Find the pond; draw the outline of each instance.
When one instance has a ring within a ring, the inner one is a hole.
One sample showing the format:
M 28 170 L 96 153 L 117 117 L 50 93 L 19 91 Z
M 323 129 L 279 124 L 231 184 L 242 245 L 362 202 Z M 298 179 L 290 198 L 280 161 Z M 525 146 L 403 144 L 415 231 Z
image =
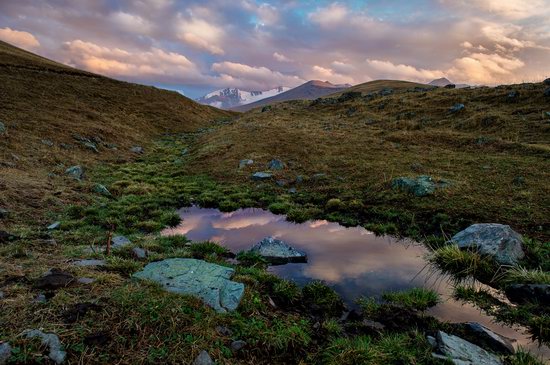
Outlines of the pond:
M 546 347 L 539 347 L 531 341 L 522 328 L 513 328 L 494 323 L 491 317 L 486 315 L 471 305 L 456 301 L 452 297 L 452 285 L 447 277 L 429 267 L 425 259 L 428 249 L 423 245 L 410 240 L 399 240 L 390 236 L 379 236 L 361 227 L 347 228 L 336 223 L 320 220 L 297 224 L 286 221 L 285 216 L 276 215 L 262 209 L 242 209 L 228 213 L 213 209 L 190 207 L 179 211 L 182 221 L 178 227 L 164 230 L 163 235 L 184 235 L 192 241 L 210 241 L 218 243 L 236 253 L 250 248 L 265 237 L 270 236 L 283 240 L 295 248 L 308 253 L 308 263 L 294 263 L 270 267 L 269 271 L 283 278 L 292 280 L 298 284 L 303 285 L 313 280 L 321 280 L 336 290 L 351 307 L 358 297 L 380 296 L 384 292 L 401 290 L 417 287 L 423 287 L 433 289 L 441 295 L 442 302 L 428 312 L 441 320 L 452 322 L 463 322 L 472 321 L 480 323 L 498 333 L 515 341 L 514 346 L 521 346 L 545 357 L 550 357 L 550 350 Z

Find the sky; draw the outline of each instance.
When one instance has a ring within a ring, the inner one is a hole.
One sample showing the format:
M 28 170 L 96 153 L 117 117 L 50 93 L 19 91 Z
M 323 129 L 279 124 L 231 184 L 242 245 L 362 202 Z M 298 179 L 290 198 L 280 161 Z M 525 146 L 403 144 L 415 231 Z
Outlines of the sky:
M 0 0 L 0 39 L 65 64 L 119 79 L 177 90 L 192 98 L 220 88 L 237 87 L 248 91 L 269 89 L 280 86 L 293 87 L 312 79 L 341 83 L 356 84 L 376 79 L 398 79 L 422 82 L 445 76 L 455 83 L 494 85 L 498 84 L 539 81 L 550 75 L 550 0 L 365 0 L 361 1 L 225 0 Z

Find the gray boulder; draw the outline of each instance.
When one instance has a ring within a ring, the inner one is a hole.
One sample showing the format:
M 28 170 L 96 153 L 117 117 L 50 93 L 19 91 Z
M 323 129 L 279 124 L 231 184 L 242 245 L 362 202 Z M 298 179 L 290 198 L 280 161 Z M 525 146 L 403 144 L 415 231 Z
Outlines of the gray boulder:
M 531 302 L 542 304 L 540 305 L 550 306 L 550 284 L 512 284 L 505 289 L 505 294 L 509 300 L 515 303 L 521 304 Z
M 523 249 L 523 240 L 521 235 L 514 231 L 507 225 L 492 223 L 484 223 L 480 224 L 474 224 L 452 237 L 451 242 L 456 243 L 460 249 L 477 249 L 480 254 L 491 256 L 498 263 L 504 265 L 516 265 L 525 255 Z
M 49 347 L 49 353 L 48 357 L 57 364 L 62 364 L 65 360 L 66 356 L 66 352 L 62 350 L 61 343 L 58 336 L 52 333 L 45 333 L 39 330 L 27 330 L 23 332 L 27 338 L 35 338 L 37 337 L 41 339 L 43 346 Z
M 194 365 L 212 365 L 216 364 L 214 362 L 209 355 L 204 349 L 197 357 L 194 361 L 193 364 Z
M 83 178 L 84 172 L 83 168 L 81 166 L 77 165 L 67 168 L 65 174 L 77 180 L 81 180 Z
M 61 224 L 61 222 L 57 221 L 51 224 L 46 228 L 49 230 L 55 230 L 59 228 Z
M 135 247 L 132 249 L 132 253 L 133 257 L 139 260 L 142 260 L 147 258 L 148 254 L 148 252 L 142 248 Z
M 444 188 L 449 185 L 449 181 L 443 180 L 436 181 L 431 177 L 426 175 L 422 175 L 415 178 L 399 177 L 392 180 L 392 188 L 394 189 L 407 191 L 409 193 L 417 197 L 424 197 L 432 194 L 438 189 Z
M 438 331 L 436 336 L 437 344 L 437 352 L 432 355 L 437 358 L 449 360 L 456 365 L 501 365 L 502 361 L 498 357 L 471 343 L 456 336 L 447 334 L 441 331 Z
M 244 160 L 240 160 L 239 164 L 239 168 L 241 169 L 245 167 L 253 164 L 254 162 L 253 160 L 249 159 L 242 159 Z
M 206 262 L 201 260 L 182 258 L 173 258 L 161 261 L 150 263 L 140 272 L 133 275 L 135 277 L 154 281 L 162 285 L 165 290 L 176 293 L 191 295 L 200 298 L 205 303 L 218 312 L 222 313 L 235 310 L 238 306 L 244 293 L 244 284 L 229 280 L 234 273 L 234 269 Z
M 468 322 L 462 325 L 466 335 L 465 337 L 469 339 L 471 338 L 477 344 L 494 352 L 507 355 L 515 353 L 515 350 L 510 341 L 482 325 L 476 322 Z
M 465 109 L 465 105 L 460 103 L 458 103 L 454 105 L 449 109 L 450 114 L 451 113 L 456 113 L 461 111 Z
M 273 159 L 268 163 L 267 168 L 271 170 L 282 170 L 284 167 L 284 165 L 282 161 L 277 159 Z
M 261 172 L 255 172 L 251 177 L 252 180 L 256 181 L 260 181 L 269 180 L 272 178 L 272 174 L 271 173 Z
M 143 154 L 144 152 L 144 151 L 143 147 L 139 146 L 135 146 L 131 148 L 130 151 L 137 154 Z
M 298 251 L 283 241 L 270 237 L 266 237 L 250 249 L 251 252 L 254 252 L 263 257 L 272 264 L 284 264 L 292 262 L 299 263 L 307 262 L 307 256 L 304 252 Z
M 8 342 L 2 342 L 4 343 L 0 343 L 0 365 L 5 365 L 11 356 L 12 347 L 11 346 Z
M 120 236 L 116 236 L 112 238 L 111 244 L 111 248 L 114 249 L 118 249 L 131 245 L 131 241 L 126 237 L 121 235 Z
M 112 195 L 108 189 L 104 185 L 100 184 L 95 184 L 92 190 L 93 192 L 104 196 L 111 197 Z

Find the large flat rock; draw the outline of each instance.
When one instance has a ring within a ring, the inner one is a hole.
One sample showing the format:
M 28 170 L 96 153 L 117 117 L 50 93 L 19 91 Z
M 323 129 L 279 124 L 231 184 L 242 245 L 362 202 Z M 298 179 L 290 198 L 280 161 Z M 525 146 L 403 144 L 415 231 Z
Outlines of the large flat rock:
M 134 274 L 134 277 L 155 281 L 163 286 L 167 291 L 175 293 L 191 295 L 200 298 L 205 303 L 215 310 L 219 312 L 233 311 L 237 308 L 244 293 L 244 284 L 229 280 L 234 273 L 234 269 L 210 263 L 200 260 L 184 258 L 173 258 L 148 264 L 142 271 Z
M 476 345 L 473 344 L 459 337 L 451 335 L 439 330 L 436 337 L 437 343 L 437 349 L 440 354 L 434 354 L 435 357 L 449 360 L 456 365 L 501 365 L 502 361 L 495 355 L 490 353 Z

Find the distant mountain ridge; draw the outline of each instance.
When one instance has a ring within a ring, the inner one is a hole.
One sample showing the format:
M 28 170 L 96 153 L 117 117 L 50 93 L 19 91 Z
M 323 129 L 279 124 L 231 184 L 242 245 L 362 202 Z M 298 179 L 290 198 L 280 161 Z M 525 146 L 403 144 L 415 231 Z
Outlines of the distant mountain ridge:
M 471 85 L 463 84 L 455 84 L 448 79 L 444 77 L 441 78 L 433 80 L 428 85 L 440 87 L 444 87 L 451 84 L 455 85 L 456 88 L 463 88 L 468 87 Z
M 222 109 L 228 109 L 255 102 L 267 98 L 271 97 L 289 90 L 289 87 L 280 86 L 276 88 L 264 91 L 246 91 L 236 88 L 227 88 L 214 91 L 195 100 L 202 104 L 213 106 Z
M 260 100 L 252 103 L 231 108 L 231 110 L 243 112 L 259 107 L 271 104 L 292 100 L 311 100 L 330 94 L 349 88 L 352 85 L 346 84 L 333 84 L 327 81 L 311 80 L 301 85 L 289 90 L 271 97 Z

